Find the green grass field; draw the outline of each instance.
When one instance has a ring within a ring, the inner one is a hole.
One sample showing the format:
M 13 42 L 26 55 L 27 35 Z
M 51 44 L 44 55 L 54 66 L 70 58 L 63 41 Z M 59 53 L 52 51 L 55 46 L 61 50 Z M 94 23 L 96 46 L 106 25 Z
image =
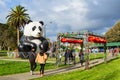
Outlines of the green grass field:
M 90 60 L 102 58 L 104 58 L 105 55 L 102 53 L 98 53 L 94 54 L 90 54 L 89 57 Z M 61 61 L 64 62 L 64 56 L 62 56 Z M 79 62 L 79 57 L 77 57 L 76 60 L 76 62 Z M 52 59 L 48 59 L 51 60 L 57 60 L 54 58 Z M 85 58 L 85 55 L 84 56 Z
M 120 58 L 113 60 L 109 62 L 106 64 L 101 64 L 92 68 L 88 70 L 78 70 L 71 72 L 65 73 L 49 76 L 45 76 L 42 78 L 32 79 L 35 80 L 120 80 Z
M 29 72 L 30 70 L 29 62 L 25 62 L 21 61 L 23 62 L 19 61 L 8 61 L 0 60 L 0 76 L 4 75 L 15 74 L 20 73 Z M 46 70 L 51 69 L 52 69 L 63 67 L 68 67 L 69 65 L 60 64 L 60 66 L 58 67 L 55 65 L 55 63 L 47 63 L 45 67 L 45 69 L 48 69 Z M 102 54 L 97 54 L 95 55 L 90 55 L 90 59 L 101 58 L 103 58 L 104 55 Z M 52 59 L 48 58 L 48 61 L 54 61 L 55 62 L 55 58 L 50 58 Z M 38 68 L 37 66 L 36 71 L 39 71 L 39 67 L 40 67 L 38 63 Z M 62 61 L 64 61 L 64 58 L 62 58 Z M 79 61 L 77 57 L 77 63 Z
M 21 72 L 22 73 L 28 71 L 29 71 L 29 63 L 27 62 L 20 62 L 16 61 L 18 62 L 14 61 L 6 61 L 0 60 L 0 75 L 4 75 L 11 74 L 20 73 Z
M 0 60 L 0 76 L 4 75 L 13 74 L 20 73 L 29 72 L 30 71 L 30 67 L 29 62 L 25 62 L 15 61 L 10 61 Z M 52 63 L 47 63 L 45 69 L 53 69 L 57 67 Z M 34 70 L 39 71 L 39 64 L 37 64 L 37 68 Z

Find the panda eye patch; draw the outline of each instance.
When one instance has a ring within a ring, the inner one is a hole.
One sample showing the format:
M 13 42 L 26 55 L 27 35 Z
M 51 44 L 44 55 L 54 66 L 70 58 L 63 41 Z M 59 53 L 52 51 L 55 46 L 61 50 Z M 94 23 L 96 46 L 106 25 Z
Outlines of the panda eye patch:
M 42 31 L 42 29 L 39 25 L 39 30 Z
M 36 27 L 35 25 L 32 29 L 33 32 L 36 28 Z

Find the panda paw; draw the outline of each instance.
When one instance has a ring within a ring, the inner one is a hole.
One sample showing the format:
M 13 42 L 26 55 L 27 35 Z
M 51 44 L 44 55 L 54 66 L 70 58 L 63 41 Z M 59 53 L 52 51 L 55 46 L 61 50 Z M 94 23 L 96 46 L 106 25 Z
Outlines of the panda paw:
M 43 44 L 39 44 L 41 45 L 39 46 L 42 51 L 43 49 Z

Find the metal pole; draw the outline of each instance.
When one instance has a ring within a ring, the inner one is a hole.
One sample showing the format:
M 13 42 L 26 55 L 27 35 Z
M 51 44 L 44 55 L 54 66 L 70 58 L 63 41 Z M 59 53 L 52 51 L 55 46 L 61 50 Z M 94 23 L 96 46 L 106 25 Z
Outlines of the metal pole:
M 42 31 L 44 31 L 43 35 L 46 39 L 46 26 L 49 24 L 45 24 L 44 26 L 44 30 Z M 50 25 L 52 22 L 49 22 Z
M 104 62 L 107 63 L 107 58 L 106 47 L 106 43 L 104 43 L 104 53 L 105 57 L 104 58 Z
M 44 25 L 44 26 L 43 32 L 44 30 L 43 35 L 46 39 L 46 25 L 48 24 Z

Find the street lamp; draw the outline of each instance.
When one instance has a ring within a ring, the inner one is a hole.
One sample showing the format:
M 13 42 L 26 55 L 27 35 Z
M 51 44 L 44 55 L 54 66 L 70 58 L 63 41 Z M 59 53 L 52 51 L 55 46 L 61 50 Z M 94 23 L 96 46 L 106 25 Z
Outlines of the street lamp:
M 44 27 L 43 31 L 44 31 L 43 35 L 46 39 L 46 27 L 47 25 L 52 23 L 53 22 L 49 22 L 49 23 L 44 25 Z
M 46 39 L 46 25 L 48 24 L 45 24 L 44 27 L 43 32 L 44 30 L 43 35 Z

